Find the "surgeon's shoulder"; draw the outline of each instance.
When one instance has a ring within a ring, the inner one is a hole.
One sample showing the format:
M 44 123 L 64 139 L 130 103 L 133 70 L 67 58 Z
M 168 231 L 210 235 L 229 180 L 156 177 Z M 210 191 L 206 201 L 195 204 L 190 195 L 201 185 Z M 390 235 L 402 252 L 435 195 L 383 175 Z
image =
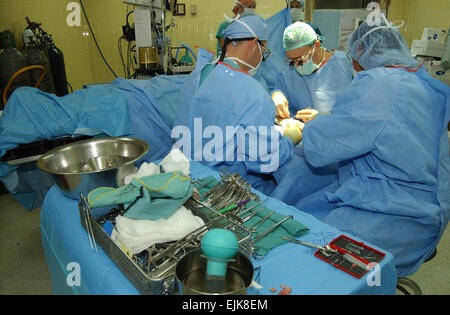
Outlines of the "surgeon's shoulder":
M 362 98 L 373 98 L 378 99 L 383 98 L 388 103 L 394 100 L 397 91 L 404 77 L 399 76 L 386 68 L 376 68 L 359 72 L 358 74 L 352 81 L 350 88 L 354 93 L 359 95 Z
M 258 81 L 255 77 L 249 76 L 248 81 L 246 79 L 246 86 L 249 87 L 246 92 L 251 95 L 255 93 L 265 97 L 270 97 L 267 86 L 268 85 L 264 86 L 265 82 L 263 78 L 261 78 L 262 82 Z
M 341 51 L 335 51 L 334 56 L 338 62 L 342 65 L 344 65 L 347 67 L 353 66 L 352 65 L 352 63 L 350 59 L 346 53 Z
M 223 88 L 232 86 L 233 87 L 239 87 L 239 90 L 247 94 L 253 95 L 268 94 L 267 90 L 263 86 L 257 79 L 253 77 L 247 72 L 242 70 L 236 69 L 226 64 L 219 64 L 213 71 L 221 71 L 221 85 Z
M 382 67 L 379 67 L 359 72 L 359 79 L 369 80 L 373 80 L 381 82 L 388 86 L 393 84 L 398 81 L 403 79 L 406 73 L 402 71 L 402 69 Z
M 336 50 L 333 55 L 336 59 L 343 60 L 350 63 L 350 60 L 345 52 Z

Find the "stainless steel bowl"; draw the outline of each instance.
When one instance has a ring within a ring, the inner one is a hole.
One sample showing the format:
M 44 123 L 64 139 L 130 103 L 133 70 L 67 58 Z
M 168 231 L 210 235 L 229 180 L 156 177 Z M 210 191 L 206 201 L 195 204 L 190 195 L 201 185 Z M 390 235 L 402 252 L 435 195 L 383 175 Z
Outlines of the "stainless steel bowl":
M 221 293 L 211 293 L 205 292 L 204 282 L 206 271 L 207 261 L 202 255 L 202 249 L 198 248 L 191 251 L 184 255 L 176 265 L 175 275 L 178 292 L 183 295 L 245 295 L 251 293 L 250 289 L 254 274 L 254 269 L 250 259 L 240 252 L 238 251 L 235 256 L 233 262 L 228 263 L 225 285 L 225 292 Z
M 93 139 L 76 142 L 58 147 L 41 156 L 37 162 L 38 167 L 42 170 L 49 173 L 54 177 L 56 182 L 66 196 L 78 200 L 81 192 L 86 195 L 92 190 L 99 187 L 118 187 L 123 185 L 123 178 L 135 172 L 134 162 L 146 154 L 149 148 L 147 143 L 138 139 L 122 137 Z

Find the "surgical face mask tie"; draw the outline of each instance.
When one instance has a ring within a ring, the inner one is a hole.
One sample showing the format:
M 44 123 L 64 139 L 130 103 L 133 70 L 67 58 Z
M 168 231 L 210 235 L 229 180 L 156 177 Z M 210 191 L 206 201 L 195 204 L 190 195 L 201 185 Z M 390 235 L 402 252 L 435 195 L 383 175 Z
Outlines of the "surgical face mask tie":
M 294 21 L 295 22 L 304 20 L 305 16 L 304 13 L 304 9 L 296 8 L 290 8 L 290 13 L 292 21 Z
M 301 75 L 306 76 L 311 74 L 316 70 L 320 68 L 323 63 L 325 59 L 325 51 L 324 53 L 322 61 L 318 65 L 314 64 L 313 59 L 315 51 L 316 46 L 314 46 L 312 55 L 311 56 L 307 62 L 303 63 L 303 65 L 300 65 L 296 67 L 296 71 Z

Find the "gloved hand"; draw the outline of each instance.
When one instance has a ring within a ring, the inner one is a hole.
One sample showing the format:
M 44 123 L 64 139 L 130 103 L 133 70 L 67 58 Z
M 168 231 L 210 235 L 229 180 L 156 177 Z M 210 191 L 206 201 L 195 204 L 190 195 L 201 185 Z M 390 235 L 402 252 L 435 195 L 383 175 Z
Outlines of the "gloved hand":
M 301 119 L 304 123 L 314 120 L 315 118 L 319 113 L 317 110 L 308 108 L 308 109 L 301 110 L 297 112 L 296 117 L 297 119 Z
M 284 128 L 283 135 L 286 137 L 290 139 L 294 142 L 294 146 L 298 144 L 302 139 L 302 132 L 304 125 L 304 124 L 297 120 L 293 119 L 286 119 L 282 121 L 281 120 L 280 125 Z
M 279 120 L 284 119 L 286 119 L 290 117 L 288 102 L 285 96 L 282 92 L 278 91 L 277 91 L 272 94 L 272 99 L 276 107 L 277 112 L 276 115 Z

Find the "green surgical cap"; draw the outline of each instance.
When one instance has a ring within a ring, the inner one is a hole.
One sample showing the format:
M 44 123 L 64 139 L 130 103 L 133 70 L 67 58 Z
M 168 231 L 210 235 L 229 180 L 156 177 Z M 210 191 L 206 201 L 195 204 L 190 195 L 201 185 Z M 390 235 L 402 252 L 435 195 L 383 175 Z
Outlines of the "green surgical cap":
M 314 44 L 318 39 L 317 35 L 313 28 L 307 24 L 302 22 L 296 22 L 286 28 L 283 35 L 283 46 L 286 51 L 296 49 L 305 46 Z

